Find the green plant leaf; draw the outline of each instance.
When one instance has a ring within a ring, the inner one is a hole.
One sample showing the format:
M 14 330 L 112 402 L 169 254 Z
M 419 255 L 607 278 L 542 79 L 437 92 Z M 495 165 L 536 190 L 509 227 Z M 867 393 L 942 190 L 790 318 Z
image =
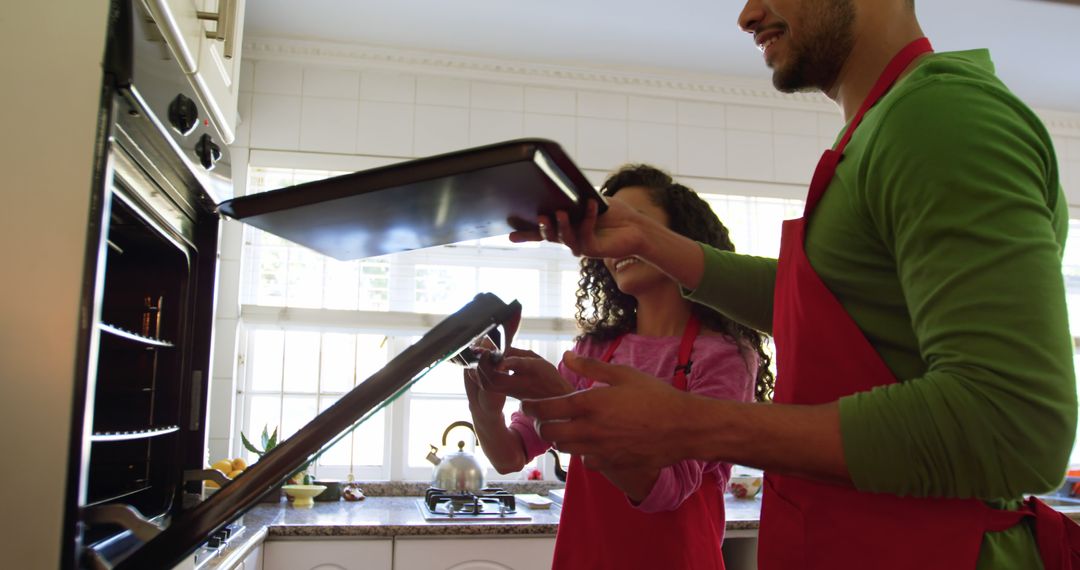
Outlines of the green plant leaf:
M 278 430 L 279 429 L 275 428 L 272 435 L 270 436 L 269 440 L 264 449 L 268 452 L 276 447 L 278 442 L 277 438 L 278 434 Z
M 269 439 L 268 430 L 268 426 L 264 425 L 261 436 L 261 442 L 264 450 L 268 451 L 269 449 L 268 443 Z M 275 431 L 276 433 L 276 428 Z
M 241 431 L 241 437 L 244 448 L 260 457 L 262 456 L 264 452 L 254 447 Z

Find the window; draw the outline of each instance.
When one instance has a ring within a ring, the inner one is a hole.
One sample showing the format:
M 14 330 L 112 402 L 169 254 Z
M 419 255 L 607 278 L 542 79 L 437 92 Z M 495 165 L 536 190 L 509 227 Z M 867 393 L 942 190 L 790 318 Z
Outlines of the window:
M 349 262 L 336 261 L 256 229 L 245 226 L 241 284 L 242 328 L 239 343 L 243 390 L 236 427 L 248 436 L 279 425 L 281 439 L 288 437 L 411 344 L 439 320 L 436 316 L 453 313 L 480 291 L 490 291 L 505 300 L 519 299 L 526 317 L 539 317 L 522 330 L 515 345 L 530 349 L 556 363 L 576 335 L 573 318 L 579 263 L 564 247 L 540 243 L 512 244 L 503 236 Z M 444 429 L 454 421 L 470 419 L 460 369 L 450 363 L 433 368 L 396 401 L 376 413 L 321 454 L 315 465 L 317 476 L 331 478 L 422 480 L 430 478 L 432 466 L 425 460 L 430 445 L 440 446 Z M 739 252 L 777 256 L 781 221 L 799 214 L 801 201 L 735 196 L 703 195 L 728 227 Z M 250 168 L 249 194 L 340 174 L 333 171 L 307 171 L 271 168 Z M 470 439 L 455 431 L 448 442 L 453 449 L 461 439 L 488 469 L 488 479 L 500 478 Z M 506 417 L 519 407 L 517 401 L 507 400 Z M 544 455 L 533 466 L 543 467 Z

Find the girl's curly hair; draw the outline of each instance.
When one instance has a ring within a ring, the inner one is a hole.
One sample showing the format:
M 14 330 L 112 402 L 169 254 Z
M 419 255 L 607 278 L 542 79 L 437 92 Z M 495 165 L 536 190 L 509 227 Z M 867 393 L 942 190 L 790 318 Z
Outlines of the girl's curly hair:
M 727 230 L 706 202 L 692 190 L 674 181 L 670 175 L 656 168 L 642 164 L 626 165 L 610 176 L 601 187 L 602 194 L 611 197 L 624 188 L 633 186 L 648 188 L 651 200 L 668 214 L 671 231 L 722 250 L 735 251 Z M 636 328 L 636 298 L 620 291 L 602 259 L 584 258 L 580 260 L 581 271 L 576 294 L 575 317 L 584 337 L 602 340 L 612 339 Z M 694 302 L 691 309 L 705 327 L 720 332 L 739 345 L 741 350 L 754 350 L 758 354 L 759 364 L 755 387 L 755 398 L 758 402 L 771 400 L 775 378 L 770 370 L 771 356 L 764 348 L 766 335 L 732 320 L 715 310 Z

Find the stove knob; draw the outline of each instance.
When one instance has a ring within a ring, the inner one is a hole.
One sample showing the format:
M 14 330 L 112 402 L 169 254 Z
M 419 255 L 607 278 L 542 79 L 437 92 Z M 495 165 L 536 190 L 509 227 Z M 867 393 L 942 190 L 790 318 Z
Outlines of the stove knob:
M 207 546 L 211 548 L 219 548 L 223 543 L 222 539 L 216 536 L 211 536 L 207 542 Z
M 198 123 L 198 110 L 196 104 L 189 98 L 182 94 L 178 94 L 170 104 L 168 110 L 168 121 L 173 128 L 182 135 L 186 136 L 192 132 Z
M 222 156 L 220 148 L 212 139 L 210 135 L 204 133 L 198 140 L 195 147 L 195 151 L 203 167 L 207 170 L 211 170 L 215 167 L 216 163 Z

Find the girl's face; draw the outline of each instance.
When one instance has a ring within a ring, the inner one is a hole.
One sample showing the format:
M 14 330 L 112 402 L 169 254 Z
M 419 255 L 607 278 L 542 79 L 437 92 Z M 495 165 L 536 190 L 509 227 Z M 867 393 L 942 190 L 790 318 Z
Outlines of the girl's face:
M 658 284 L 671 285 L 671 278 L 650 264 L 640 260 L 635 256 L 620 258 L 604 258 L 603 263 L 614 279 L 616 284 L 621 291 L 629 295 L 635 296 Z M 666 227 L 670 227 L 670 221 L 666 212 L 652 201 L 649 190 L 639 186 L 630 186 L 620 190 L 609 199 L 623 202 L 644 215 L 660 222 Z

